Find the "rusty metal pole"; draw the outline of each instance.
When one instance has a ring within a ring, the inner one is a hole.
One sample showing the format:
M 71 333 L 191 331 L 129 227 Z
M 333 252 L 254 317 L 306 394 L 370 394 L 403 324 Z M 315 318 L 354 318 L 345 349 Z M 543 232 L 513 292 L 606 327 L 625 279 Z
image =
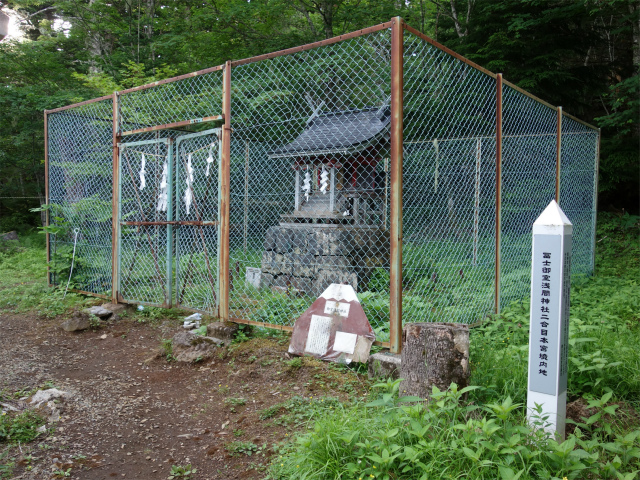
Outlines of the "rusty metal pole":
M 390 352 L 395 353 L 400 353 L 402 349 L 402 242 L 403 220 L 402 202 L 403 142 L 403 41 L 404 25 L 401 17 L 394 17 L 391 22 L 392 26 L 391 34 L 392 38 L 391 47 L 391 114 L 390 137 L 390 179 L 391 185 L 390 208 Z
M 501 260 L 501 218 L 502 162 L 502 73 L 496 75 L 496 169 L 495 206 L 496 210 L 495 223 L 495 268 L 494 309 L 496 314 L 500 312 L 500 282 Z
M 119 181 L 119 151 L 118 147 L 119 137 L 119 96 L 118 92 L 114 92 L 112 96 L 112 106 L 113 110 L 112 143 L 113 152 L 112 163 L 112 303 L 118 303 L 119 283 L 119 262 L 118 258 L 119 252 L 119 234 L 120 230 L 119 225 Z
M 45 205 L 49 206 L 49 163 L 48 128 L 48 114 L 46 110 L 44 112 L 44 144 L 45 166 Z M 47 270 L 47 283 L 50 287 L 52 284 L 49 264 L 51 260 L 50 249 L 50 235 L 47 230 L 46 237 L 46 248 Z M 45 226 L 48 227 L 50 219 L 48 207 L 45 211 Z
M 600 158 L 601 140 L 601 130 L 599 127 L 598 132 L 598 137 L 596 142 L 595 163 L 594 182 L 593 214 L 592 248 L 591 257 L 591 273 L 595 273 L 595 261 L 596 239 L 596 223 L 597 219 L 598 197 L 599 171 Z
M 561 163 L 561 147 L 562 125 L 562 119 L 563 115 L 561 106 L 557 108 L 557 142 L 556 149 L 556 173 L 555 196 L 555 200 L 559 205 L 560 199 L 560 185 Z
M 223 100 L 222 105 L 224 120 L 222 132 L 221 158 L 219 172 L 219 283 L 219 302 L 218 317 L 220 321 L 229 321 L 229 274 L 230 252 L 229 248 L 230 226 L 230 151 L 231 129 L 231 61 L 225 63 L 223 82 Z

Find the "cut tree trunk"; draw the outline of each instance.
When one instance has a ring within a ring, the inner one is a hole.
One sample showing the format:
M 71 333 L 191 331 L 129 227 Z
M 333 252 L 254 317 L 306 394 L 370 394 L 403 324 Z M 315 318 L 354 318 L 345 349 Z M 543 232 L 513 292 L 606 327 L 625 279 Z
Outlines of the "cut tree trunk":
M 400 386 L 400 392 L 402 396 L 409 395 L 429 399 L 433 385 L 442 390 L 447 390 L 452 383 L 456 383 L 460 389 L 468 386 L 469 376 L 469 330 L 467 325 L 443 323 L 409 323 L 404 326 L 401 368 L 400 376 L 403 380 Z

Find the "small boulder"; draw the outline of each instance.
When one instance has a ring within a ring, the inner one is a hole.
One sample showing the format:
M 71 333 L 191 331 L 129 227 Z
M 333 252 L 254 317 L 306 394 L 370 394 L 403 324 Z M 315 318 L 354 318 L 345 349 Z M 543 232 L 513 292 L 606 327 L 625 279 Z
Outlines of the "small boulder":
M 215 352 L 216 348 L 223 345 L 223 341 L 216 338 L 197 335 L 189 331 L 180 331 L 172 338 L 172 345 L 173 355 L 177 361 L 186 362 L 193 362 L 199 360 L 205 360 L 211 358 Z
M 65 399 L 70 398 L 71 394 L 67 392 L 59 390 L 55 388 L 50 389 L 37 391 L 32 397 L 29 403 L 36 406 L 36 407 L 44 403 L 50 402 L 56 399 Z
M 94 306 L 90 308 L 83 311 L 88 314 L 96 316 L 101 319 L 104 320 L 108 319 L 113 313 L 113 312 L 104 308 L 100 306 Z
M 16 232 L 17 231 L 11 231 L 0 236 L 0 239 L 5 240 L 19 240 L 19 238 Z
M 119 314 L 123 313 L 126 309 L 126 305 L 124 304 L 120 304 L 106 303 L 102 305 L 101 304 L 101 308 L 105 309 L 111 312 L 116 315 Z
M 230 344 L 235 337 L 239 329 L 239 325 L 235 323 L 229 322 L 217 322 L 207 325 L 207 334 L 208 336 L 223 340 L 226 344 Z
M 60 325 L 62 329 L 69 332 L 78 331 L 89 329 L 91 325 L 89 320 L 89 316 L 85 313 L 81 312 L 75 312 L 72 317 L 67 320 Z

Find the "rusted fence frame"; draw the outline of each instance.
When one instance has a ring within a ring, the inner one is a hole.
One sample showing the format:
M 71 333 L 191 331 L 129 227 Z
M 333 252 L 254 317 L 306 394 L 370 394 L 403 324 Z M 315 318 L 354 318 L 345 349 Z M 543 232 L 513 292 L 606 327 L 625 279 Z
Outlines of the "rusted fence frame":
M 501 261 L 501 234 L 502 224 L 501 220 L 502 194 L 502 116 L 503 84 L 503 78 L 501 73 L 496 75 L 496 160 L 495 199 L 495 258 L 494 291 L 494 313 L 500 313 L 500 283 Z
M 218 180 L 219 211 L 218 215 L 219 227 L 218 239 L 219 243 L 219 267 L 218 271 L 219 279 L 219 290 L 218 317 L 220 321 L 229 322 L 229 300 L 230 286 L 229 282 L 230 254 L 230 162 L 231 152 L 230 148 L 231 138 L 231 84 L 232 64 L 228 60 L 225 64 L 223 73 L 222 106 L 224 121 L 222 129 L 221 150 L 221 157 Z
M 118 206 L 119 198 L 119 149 L 118 145 L 120 141 L 119 116 L 119 92 L 114 92 L 112 96 L 113 100 L 113 109 L 112 146 L 113 150 L 112 171 L 112 290 L 111 301 L 118 304 L 120 287 L 119 276 L 119 260 L 118 262 L 120 228 L 118 214 L 119 210 Z
M 390 352 L 400 354 L 402 347 L 402 184 L 403 146 L 403 83 L 404 21 L 399 17 L 395 17 L 392 21 L 391 44 L 391 103 L 390 146 L 390 286 Z
M 44 116 L 44 145 L 45 167 L 45 205 L 50 205 L 49 196 L 49 153 L 48 130 L 48 113 L 45 109 Z M 47 283 L 50 288 L 52 285 L 50 267 L 51 258 L 50 251 L 50 237 L 48 231 L 46 233 L 46 250 L 47 272 Z M 49 228 L 49 210 L 48 207 L 45 211 L 45 226 Z

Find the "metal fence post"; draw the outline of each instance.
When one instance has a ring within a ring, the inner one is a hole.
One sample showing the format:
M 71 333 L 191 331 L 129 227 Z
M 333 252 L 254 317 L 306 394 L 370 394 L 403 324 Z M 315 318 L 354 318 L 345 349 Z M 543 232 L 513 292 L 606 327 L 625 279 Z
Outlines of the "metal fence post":
M 390 168 L 391 186 L 390 209 L 390 352 L 400 354 L 402 347 L 402 204 L 403 143 L 403 41 L 404 25 L 401 17 L 394 17 L 392 21 L 391 66 L 391 114 L 390 137 Z
M 174 252 L 174 229 L 171 222 L 174 221 L 174 207 L 173 203 L 174 195 L 174 177 L 173 173 L 174 169 L 174 159 L 173 155 L 175 146 L 174 139 L 169 138 L 167 145 L 167 176 L 168 182 L 167 209 L 166 218 L 168 223 L 166 226 L 166 247 L 167 251 L 166 260 L 166 280 L 165 278 L 166 303 L 169 309 L 173 304 L 172 284 Z M 176 155 L 175 163 L 178 163 L 178 155 Z
M 49 161 L 48 138 L 48 114 L 46 110 L 44 112 L 44 144 L 45 166 L 45 205 L 49 206 Z M 46 233 L 46 249 L 47 271 L 47 284 L 52 287 L 50 268 L 51 257 L 50 254 L 50 235 L 48 231 Z M 45 226 L 49 227 L 49 211 L 48 208 L 45 212 Z
M 498 73 L 496 77 L 496 185 L 495 198 L 496 206 L 495 229 L 495 291 L 494 289 L 495 300 L 494 308 L 496 314 L 500 312 L 500 281 L 501 259 L 501 202 L 502 184 L 501 180 L 502 168 L 502 74 Z
M 222 106 L 224 121 L 222 132 L 221 159 L 219 173 L 219 295 L 219 303 L 218 316 L 220 321 L 229 321 L 229 278 L 230 250 L 229 246 L 230 226 L 230 165 L 231 115 L 231 62 L 227 61 L 224 68 L 223 83 L 223 99 Z
M 112 296 L 112 303 L 118 303 L 119 291 L 119 234 L 120 230 L 119 225 L 119 185 L 120 181 L 119 176 L 119 150 L 118 146 L 120 130 L 119 125 L 119 92 L 114 92 L 112 96 L 113 121 L 112 140 L 113 153 L 112 162 Z
M 561 163 L 561 155 L 562 119 L 563 115 L 561 105 L 557 109 L 557 134 L 556 157 L 556 176 L 555 195 L 555 199 L 558 204 L 560 203 L 560 185 Z
M 600 159 L 601 137 L 601 130 L 599 127 L 598 132 L 598 136 L 596 142 L 595 162 L 594 185 L 594 191 L 592 219 L 593 219 L 592 243 L 591 260 L 591 273 L 592 275 L 595 271 L 596 236 L 596 226 L 598 202 L 599 167 Z

